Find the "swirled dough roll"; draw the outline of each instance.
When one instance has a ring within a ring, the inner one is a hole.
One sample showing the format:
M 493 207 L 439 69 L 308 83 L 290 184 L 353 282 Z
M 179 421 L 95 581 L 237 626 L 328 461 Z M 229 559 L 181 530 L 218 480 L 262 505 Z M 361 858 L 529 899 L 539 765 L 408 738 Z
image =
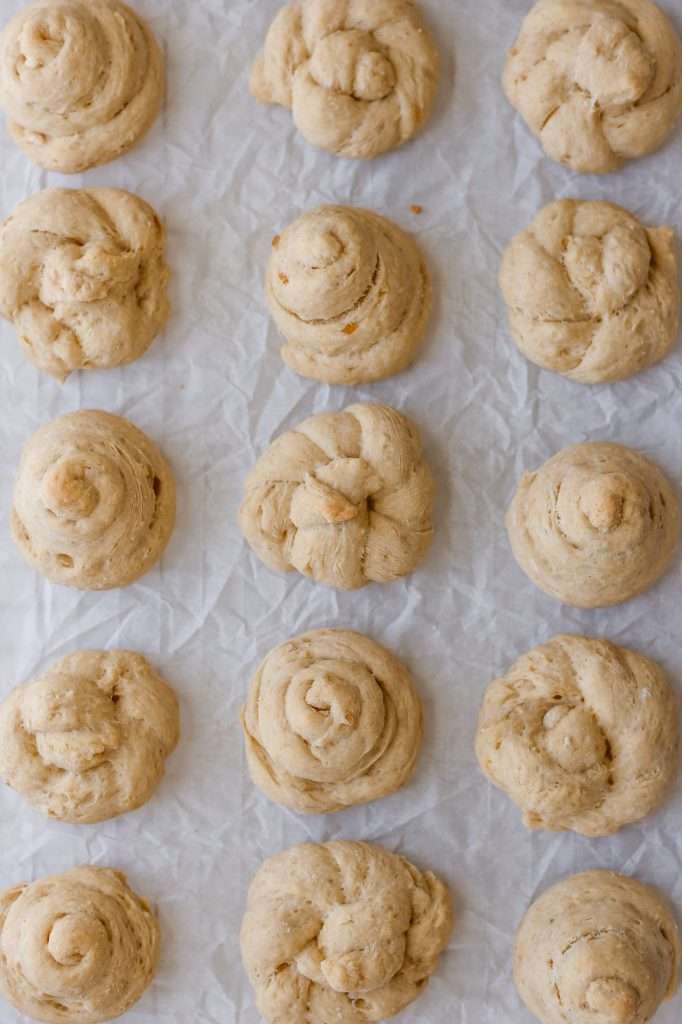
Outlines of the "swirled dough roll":
M 37 0 L 13 17 L 0 35 L 0 108 L 6 112 L 10 134 L 22 150 L 36 163 L 49 170 L 72 174 L 112 160 L 128 151 L 150 127 L 159 112 L 164 90 L 162 56 L 151 31 L 132 9 L 119 0 Z
M 403 858 L 380 847 L 358 842 L 332 842 L 325 844 L 304 843 L 266 860 L 251 883 L 241 934 L 242 960 L 255 991 L 258 1008 L 267 1024 L 303 1024 L 326 1021 L 360 1024 L 386 1020 L 414 1001 L 433 972 L 452 932 L 452 906 L 446 886 L 430 872 L 423 873 Z
M 641 655 L 596 638 L 567 635 L 557 637 L 522 656 L 503 677 L 492 682 L 486 692 L 478 724 L 476 751 L 480 766 L 489 779 L 508 794 L 522 810 L 526 826 L 560 831 L 567 829 L 590 836 L 606 836 L 646 816 L 661 803 L 678 768 L 678 732 L 675 694 L 659 666 Z
M 567 447 L 545 463 L 538 471 L 524 474 L 506 517 L 507 533 L 518 565 L 542 591 L 570 605 L 588 609 L 621 603 L 648 589 L 664 574 L 672 559 L 679 537 L 679 506 L 673 490 L 659 467 L 639 453 L 618 444 L 596 442 Z
M 63 381 L 72 370 L 114 367 L 129 363 L 143 354 L 164 325 L 168 314 L 167 284 L 169 272 L 164 259 L 164 228 L 151 207 L 139 197 L 118 189 L 98 188 L 90 189 L 47 189 L 22 202 L 0 227 L 0 314 L 13 322 L 28 359 L 39 368 Z
M 21 1013 L 49 1024 L 101 1024 L 124 1013 L 138 1000 L 152 980 L 159 954 L 159 926 L 149 906 L 129 888 L 125 874 L 108 868 L 82 866 L 60 874 L 0 891 L 0 993 Z
M 504 75 L 504 87 L 508 98 L 541 142 L 547 155 L 578 172 L 601 173 L 615 170 L 626 161 L 659 149 L 672 131 L 682 110 L 682 45 L 670 21 L 651 0 L 538 0 L 524 21 L 520 35 L 509 55 Z
M 415 360 L 432 306 L 431 278 L 415 241 L 392 222 L 370 211 L 340 206 L 326 206 L 302 216 L 275 238 L 266 281 L 266 292 L 270 311 L 286 342 L 280 353 L 287 365 L 304 376 L 327 382 L 350 385 L 375 381 L 402 371 Z
M 679 298 L 675 237 L 668 227 L 646 229 L 631 213 L 608 202 L 565 199 L 550 204 L 540 212 L 530 226 L 515 237 L 504 253 L 499 280 L 508 309 L 511 331 L 522 353 L 534 363 L 584 383 L 621 380 L 661 360 L 675 343 L 679 324 Z
M 413 571 L 430 546 L 432 535 L 433 480 L 422 454 L 421 443 L 415 426 L 404 416 L 387 406 L 374 404 L 356 404 L 341 412 L 317 414 L 277 438 L 259 459 L 247 479 L 240 514 L 241 529 L 253 550 L 270 568 L 283 572 L 296 570 L 318 582 L 350 591 L 371 582 L 390 582 Z
M 73 823 L 96 823 L 140 807 L 149 799 L 163 775 L 165 759 L 171 754 L 178 740 L 178 704 L 172 689 L 157 675 L 144 657 L 128 650 L 80 651 L 59 660 L 37 679 L 15 689 L 0 706 L 0 778 L 27 799 L 37 809 L 50 817 Z
M 250 775 L 265 794 L 278 803 L 303 813 L 327 813 L 383 797 L 399 789 L 412 775 L 422 739 L 422 708 L 408 671 L 390 652 L 362 634 L 342 629 L 319 629 L 301 635 L 273 649 L 260 665 L 252 681 L 242 719 Z
M 146 573 L 158 561 L 170 538 L 175 520 L 175 486 L 171 470 L 156 446 L 128 420 L 104 412 L 84 410 L 57 418 L 38 430 L 26 444 L 21 458 L 14 490 L 14 505 L 11 519 L 12 535 L 24 557 L 50 581 L 86 590 L 101 590 L 127 585 Z
M 545 1024 L 647 1024 L 663 1001 L 672 997 L 677 988 L 680 953 L 679 931 L 669 908 L 655 888 L 617 873 L 596 870 L 572 876 L 544 892 L 530 907 L 517 933 L 514 954 L 514 975 L 518 992 L 530 1011 Z
M 335 154 L 351 158 L 373 158 L 410 140 L 429 116 L 437 87 L 439 57 L 412 0 L 300 0 L 282 8 L 269 29 L 263 53 L 256 59 L 251 78 L 251 90 L 257 101 L 278 104 L 291 109 L 297 127 L 308 142 Z

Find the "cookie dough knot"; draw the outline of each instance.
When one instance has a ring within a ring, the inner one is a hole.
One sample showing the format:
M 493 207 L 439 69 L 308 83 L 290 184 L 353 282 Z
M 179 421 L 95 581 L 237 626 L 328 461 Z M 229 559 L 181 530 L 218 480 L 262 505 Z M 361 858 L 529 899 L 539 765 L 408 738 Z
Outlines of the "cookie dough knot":
M 297 528 L 324 526 L 341 526 L 367 513 L 367 499 L 372 492 L 380 489 L 381 482 L 364 460 L 351 458 L 338 458 L 324 466 L 318 467 L 314 474 L 307 474 L 303 483 L 294 496 L 291 507 L 291 520 Z
M 58 916 L 51 927 L 47 943 L 47 950 L 54 962 L 65 968 L 77 967 L 87 960 L 91 971 L 94 959 L 100 969 L 104 966 L 110 949 L 105 924 L 98 917 L 88 913 L 70 913 L 63 916 Z
M 593 714 L 584 706 L 571 707 L 564 705 L 559 705 L 550 709 L 545 715 L 543 721 L 544 730 L 543 745 L 553 760 L 568 772 L 584 772 L 602 763 L 607 756 L 608 746 L 606 738 Z
M 608 473 L 589 480 L 581 487 L 578 500 L 581 511 L 595 531 L 606 533 L 617 529 L 622 524 L 627 500 L 633 488 L 628 479 L 621 474 L 615 473 Z
M 574 78 L 576 85 L 590 95 L 593 103 L 603 110 L 621 107 L 628 108 L 641 99 L 650 87 L 655 76 L 655 65 L 652 56 L 647 51 L 640 37 L 621 19 L 608 14 L 596 13 L 588 30 L 583 36 L 577 51 L 574 72 Z
M 580 294 L 590 314 L 595 317 L 613 315 L 623 310 L 649 281 L 652 261 L 652 251 L 645 229 L 631 217 L 618 219 L 615 213 L 615 222 L 603 236 L 591 235 L 572 235 L 566 238 L 563 261 L 571 283 Z
M 407 921 L 386 919 L 386 905 L 380 900 L 370 898 L 336 907 L 326 918 L 317 942 L 323 957 L 320 967 L 326 984 L 336 992 L 351 994 L 367 993 L 389 984 L 402 967 L 405 960 Z
M 585 1005 L 589 1012 L 597 1016 L 606 1024 L 629 1024 L 636 1019 L 640 1004 L 640 997 L 637 989 L 622 979 L 617 977 L 597 978 L 589 984 L 585 996 Z
M 98 530 L 102 527 L 102 518 L 107 523 L 111 523 L 122 507 L 126 491 L 125 481 L 115 463 L 104 455 L 92 452 L 89 457 L 73 454 L 65 455 L 58 459 L 46 472 L 42 482 L 41 497 L 48 514 L 60 521 L 63 526 L 69 526 L 80 531 L 87 531 L 89 519 L 90 526 Z
M 642 1014 L 641 988 L 644 988 L 652 965 L 645 962 L 650 955 L 635 933 L 608 927 L 595 927 L 595 931 L 586 931 L 573 941 L 562 955 L 556 967 L 556 981 L 566 1015 L 580 1024 L 590 1024 L 596 1019 L 605 1024 L 632 1024 L 636 1021 L 649 1018 L 649 1013 Z
M 26 689 L 22 705 L 22 726 L 32 736 L 43 764 L 68 772 L 87 772 L 105 762 L 120 745 L 120 734 L 111 700 L 95 683 L 85 679 L 79 679 L 76 686 L 73 679 L 66 674 L 44 679 Z
M 105 299 L 111 292 L 133 284 L 138 266 L 138 262 L 133 253 L 122 253 L 112 240 L 80 244 L 69 242 L 48 251 L 44 263 L 40 291 L 40 300 L 46 306 L 53 308 L 61 303 L 89 303 Z
M 352 96 L 358 100 L 369 102 L 385 99 L 396 86 L 396 73 L 389 57 L 381 51 L 372 35 L 366 32 L 351 29 L 332 33 L 319 41 L 311 57 L 309 69 L 311 75 L 318 85 L 331 91 Z

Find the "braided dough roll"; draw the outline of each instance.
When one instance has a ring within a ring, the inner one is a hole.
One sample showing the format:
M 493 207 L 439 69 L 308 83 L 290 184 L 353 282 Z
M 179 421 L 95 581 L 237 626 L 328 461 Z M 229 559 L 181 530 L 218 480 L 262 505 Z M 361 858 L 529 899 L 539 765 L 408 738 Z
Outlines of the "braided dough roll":
M 682 110 L 682 45 L 668 17 L 650 0 L 538 0 L 524 21 L 520 35 L 510 53 L 504 75 L 504 87 L 508 98 L 541 142 L 548 156 L 581 173 L 603 173 L 617 169 L 627 160 L 640 157 L 661 147 L 672 131 Z
M 613 443 L 585 443 L 566 448 L 546 462 L 538 471 L 524 474 L 505 519 L 513 554 L 526 575 L 544 592 L 568 604 L 583 608 L 603 607 L 623 602 L 650 588 L 665 572 L 673 557 L 679 537 L 679 506 L 670 484 L 658 466 L 637 452 Z
M 359 588 L 370 582 L 390 582 L 413 571 L 430 546 L 432 534 L 433 479 L 423 457 L 417 428 L 404 416 L 387 406 L 375 404 L 356 404 L 341 412 L 315 415 L 277 438 L 260 458 L 247 478 L 240 514 L 241 531 L 255 552 L 270 568 L 283 572 L 296 570 L 317 581 L 346 591 Z
M 373 158 L 406 142 L 414 136 L 430 114 L 437 86 L 439 58 L 413 0 L 299 0 L 282 8 L 268 31 L 263 52 L 254 64 L 251 79 L 251 93 L 262 103 L 276 103 L 291 109 L 297 127 L 308 142 L 337 155 L 352 158 Z
M 286 342 L 280 353 L 287 365 L 304 376 L 330 383 L 351 385 L 379 380 L 402 371 L 414 361 L 426 329 L 432 303 L 430 276 L 420 252 L 412 238 L 388 220 L 368 210 L 339 206 L 326 206 L 300 217 L 275 238 L 266 281 L 266 294 L 271 313 Z
M 7 114 L 9 131 L 18 145 L 34 162 L 47 169 L 72 174 L 112 160 L 128 151 L 147 131 L 159 113 L 164 91 L 162 55 L 150 30 L 132 9 L 118 0 L 37 0 L 13 17 L 0 36 L 0 107 Z
M 657 889 L 626 876 L 599 870 L 571 876 L 543 893 L 529 909 L 518 930 L 514 953 L 514 975 L 517 988 L 528 1009 L 545 1024 L 647 1024 L 662 1002 L 672 997 L 677 989 L 681 944 L 675 919 Z
M 0 993 L 21 1013 L 49 1024 L 101 1024 L 125 1013 L 150 985 L 159 956 L 159 926 L 148 904 L 131 890 L 123 873 L 107 868 L 83 866 L 31 883 L 24 883 L 0 892 Z
M 251 882 L 241 933 L 242 960 L 255 991 L 258 1007 L 267 1024 L 306 1024 L 325 1021 L 361 1024 L 389 1019 L 415 1000 L 433 972 L 452 932 L 452 906 L 446 886 L 430 872 L 422 873 L 407 860 L 380 847 L 358 842 L 332 842 L 325 844 L 306 843 L 266 860 Z
M 175 520 L 175 485 L 171 471 L 157 447 L 136 426 L 124 419 L 101 411 L 83 410 L 57 418 L 38 430 L 24 447 L 17 475 L 11 523 L 12 535 L 24 557 L 50 581 L 86 590 L 101 590 L 127 585 L 149 571 L 161 556 L 171 536 Z

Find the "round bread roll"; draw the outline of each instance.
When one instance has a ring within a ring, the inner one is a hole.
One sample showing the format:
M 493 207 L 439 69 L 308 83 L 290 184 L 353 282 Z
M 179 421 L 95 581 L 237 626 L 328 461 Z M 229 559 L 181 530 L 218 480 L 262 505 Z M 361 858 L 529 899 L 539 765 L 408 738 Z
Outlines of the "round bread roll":
M 514 975 L 518 992 L 530 1011 L 545 1024 L 646 1024 L 663 1002 L 676 992 L 680 957 L 680 944 L 677 926 L 668 906 L 655 888 L 615 873 L 597 870 L 575 875 L 550 888 L 530 907 L 517 933 L 514 955 Z
M 249 769 L 254 782 L 273 801 L 302 813 L 329 813 L 389 795 L 405 784 L 413 773 L 422 738 L 422 707 L 407 670 L 390 652 L 362 634 L 342 629 L 319 629 L 301 635 L 275 648 L 263 660 L 252 681 L 242 719 Z
M 145 134 L 159 113 L 164 91 L 162 56 L 151 31 L 133 10 L 119 0 L 37 0 L 14 16 L 0 36 L 0 108 L 6 112 L 10 134 L 22 150 L 36 163 L 48 170 L 72 174 L 112 160 L 128 151 Z
M 570 606 L 596 608 L 621 603 L 648 589 L 664 574 L 673 557 L 679 537 L 679 510 L 677 498 L 662 471 L 652 462 L 634 450 L 613 443 L 583 443 L 563 449 L 536 471 L 524 474 L 505 519 L 509 538 L 517 563 L 540 589 Z
M 452 931 L 452 906 L 446 886 L 430 872 L 423 873 L 403 858 L 380 847 L 358 842 L 298 845 L 265 861 L 251 883 L 241 934 L 242 959 L 256 994 L 257 1006 L 267 1024 L 337 1021 L 347 1024 L 365 1024 L 392 1017 L 417 998 L 432 973 Z
M 122 1015 L 138 1000 L 152 980 L 159 954 L 159 926 L 149 906 L 129 888 L 125 874 L 108 868 L 83 866 L 31 883 L 24 883 L 0 892 L 0 993 L 21 1013 L 49 1024 L 100 1024 Z
M 317 414 L 276 439 L 257 462 L 247 479 L 240 517 L 242 532 L 257 555 L 272 569 L 284 572 L 295 570 L 319 582 L 344 590 L 358 589 L 369 582 L 389 582 L 411 573 L 428 550 L 432 537 L 433 480 L 424 459 L 416 427 L 405 417 L 386 405 L 356 404 L 341 412 Z
M 164 762 L 177 745 L 179 728 L 178 702 L 173 692 L 141 655 L 125 650 L 79 651 L 60 660 L 38 679 L 16 688 L 0 705 L 0 777 L 42 813 L 62 821 L 85 824 L 106 820 L 141 806 L 149 799 L 164 773 Z
M 297 128 L 309 143 L 335 154 L 351 158 L 373 158 L 412 139 L 430 114 L 437 87 L 439 58 L 413 0 L 301 0 L 282 7 L 268 31 L 264 49 L 253 67 L 250 91 L 259 102 L 279 104 L 292 110 Z
M 505 676 L 492 682 L 486 691 L 476 736 L 476 752 L 482 771 L 521 808 L 526 826 L 556 831 L 570 830 L 589 836 L 606 836 L 646 816 L 661 803 L 678 768 L 678 732 L 675 694 L 659 666 L 643 656 L 600 639 L 569 635 L 559 636 L 521 656 Z
M 661 360 L 672 348 L 678 334 L 680 300 L 677 279 L 677 260 L 674 233 L 667 227 L 647 229 L 629 212 L 608 202 L 565 199 L 550 204 L 540 212 L 530 226 L 515 237 L 504 253 L 499 280 L 508 309 L 511 331 L 520 350 L 532 363 L 587 384 L 624 379 Z
M 280 353 L 289 367 L 304 376 L 334 384 L 353 385 L 375 381 L 403 371 L 414 361 L 423 338 L 432 304 L 431 282 L 423 257 L 412 238 L 387 219 L 369 211 L 340 206 L 326 206 L 300 217 L 274 240 L 266 281 L 266 293 L 271 313 L 286 342 Z
M 170 538 L 175 520 L 175 486 L 171 470 L 155 445 L 129 421 L 106 412 L 83 410 L 57 418 L 38 430 L 24 447 L 17 475 L 11 523 L 12 535 L 25 559 L 52 582 L 87 590 L 101 590 L 127 585 L 146 573 L 158 561 Z
M 509 55 L 504 75 L 504 87 L 508 98 L 541 142 L 547 155 L 576 171 L 586 173 L 602 173 L 615 170 L 628 160 L 639 157 L 660 148 L 672 131 L 682 110 L 682 45 L 670 21 L 651 0 L 537 0 L 525 20 L 519 37 Z
M 22 202 L 0 227 L 0 314 L 13 322 L 27 357 L 34 365 L 62 381 L 74 370 L 108 368 L 130 363 L 142 355 L 163 327 L 168 315 L 167 281 L 169 272 L 164 259 L 164 229 L 152 208 L 140 198 L 119 189 L 99 188 L 91 189 L 47 189 Z

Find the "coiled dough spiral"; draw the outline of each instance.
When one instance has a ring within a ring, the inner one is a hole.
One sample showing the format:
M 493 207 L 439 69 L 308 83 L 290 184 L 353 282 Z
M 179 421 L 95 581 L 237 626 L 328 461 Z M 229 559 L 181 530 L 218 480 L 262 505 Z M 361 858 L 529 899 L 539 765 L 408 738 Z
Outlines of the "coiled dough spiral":
M 56 662 L 42 677 L 16 688 L 0 706 L 0 777 L 46 816 L 73 823 L 95 823 L 135 809 L 148 801 L 164 773 L 164 762 L 178 743 L 178 702 L 171 688 L 157 675 L 144 657 L 128 650 L 78 651 Z
M 301 0 L 281 8 L 268 32 L 263 53 L 258 57 L 251 75 L 251 90 L 256 99 L 265 103 L 276 103 L 291 109 L 297 128 L 310 143 L 335 154 L 351 158 L 373 158 L 410 140 L 429 116 L 437 87 L 439 57 L 412 0 Z
M 576 607 L 593 608 L 622 603 L 649 588 L 663 575 L 672 559 L 679 538 L 679 509 L 677 499 L 661 469 L 638 452 L 616 444 L 595 442 L 568 447 L 547 461 L 538 471 L 524 474 L 507 514 L 506 525 L 515 559 L 531 580 L 547 594 Z
M 31 883 L 25 883 L 0 892 L 0 992 L 19 1012 L 49 1024 L 100 1024 L 124 1013 L 138 1000 L 152 980 L 159 954 L 159 926 L 147 903 L 131 890 L 123 873 L 107 868 L 84 866 Z
M 164 325 L 168 314 L 167 284 L 168 270 L 164 258 L 164 228 L 151 207 L 139 197 L 118 189 L 99 188 L 91 189 L 46 189 L 20 204 L 0 228 L 0 313 L 14 324 L 27 357 L 37 367 L 63 381 L 73 369 L 116 367 L 133 361 L 143 354 Z
M 132 9 L 118 0 L 37 0 L 13 17 L 0 35 L 0 108 L 6 112 L 10 134 L 22 150 L 36 163 L 48 170 L 75 173 L 112 160 L 128 151 L 151 126 L 160 108 L 164 90 L 162 56 L 151 31 Z
M 358 589 L 369 582 L 389 582 L 411 573 L 432 543 L 433 480 L 424 460 L 416 427 L 405 417 L 388 406 L 358 403 L 341 412 L 318 414 L 277 438 L 260 458 L 247 478 L 240 514 L 241 530 L 254 551 L 270 568 L 283 572 L 295 570 L 319 582 L 345 590 Z
M 84 410 L 62 416 L 39 429 L 24 447 L 17 475 L 11 523 L 13 537 L 24 557 L 50 581 L 86 590 L 101 590 L 127 585 L 146 573 L 158 561 L 170 538 L 175 520 L 175 486 L 171 470 L 156 446 L 129 421 L 105 412 Z
M 668 17 L 650 0 L 538 0 L 524 21 L 520 35 L 510 53 L 504 75 L 505 94 L 541 142 L 548 156 L 581 173 L 603 173 L 617 169 L 627 160 L 640 157 L 659 148 L 670 135 L 682 110 L 682 45 Z
M 676 922 L 656 888 L 617 873 L 595 870 L 570 877 L 544 892 L 531 906 L 518 929 L 514 954 L 514 976 L 518 991 L 530 1011 L 544 1024 L 647 1024 L 662 1002 L 673 997 L 677 987 L 680 956 L 680 942 Z
M 266 281 L 266 293 L 271 313 L 286 342 L 280 353 L 287 365 L 304 376 L 332 383 L 351 385 L 379 380 L 403 370 L 414 361 L 426 328 L 432 302 L 430 275 L 415 242 L 392 222 L 372 212 L 340 206 L 326 206 L 303 215 L 274 240 Z
M 452 931 L 452 906 L 446 886 L 430 872 L 422 873 L 405 859 L 374 845 L 356 842 L 298 845 L 265 861 L 251 883 L 241 934 L 242 959 L 255 992 L 258 1007 L 267 1024 L 305 1024 L 326 1021 L 360 1024 L 388 1019 L 416 999 L 433 971 Z
M 661 803 L 678 768 L 678 732 L 675 694 L 659 666 L 645 657 L 600 639 L 569 635 L 557 637 L 522 656 L 503 677 L 492 682 L 486 692 L 478 724 L 476 750 L 480 766 L 489 779 L 507 793 L 522 810 L 526 826 L 557 831 L 568 829 L 590 836 L 606 836 L 647 815 Z
M 319 629 L 301 635 L 273 649 L 260 665 L 252 681 L 242 719 L 249 768 L 254 782 L 274 801 L 303 813 L 327 813 L 383 797 L 399 789 L 411 777 L 422 739 L 422 707 L 407 670 L 390 652 L 362 634 L 342 629 Z
M 667 227 L 647 229 L 629 212 L 608 202 L 565 199 L 547 205 L 529 226 L 512 240 L 503 257 L 500 278 L 513 336 L 524 355 L 538 365 L 587 384 L 624 379 L 664 358 L 675 342 L 679 324 L 679 303 L 676 248 L 673 232 Z

